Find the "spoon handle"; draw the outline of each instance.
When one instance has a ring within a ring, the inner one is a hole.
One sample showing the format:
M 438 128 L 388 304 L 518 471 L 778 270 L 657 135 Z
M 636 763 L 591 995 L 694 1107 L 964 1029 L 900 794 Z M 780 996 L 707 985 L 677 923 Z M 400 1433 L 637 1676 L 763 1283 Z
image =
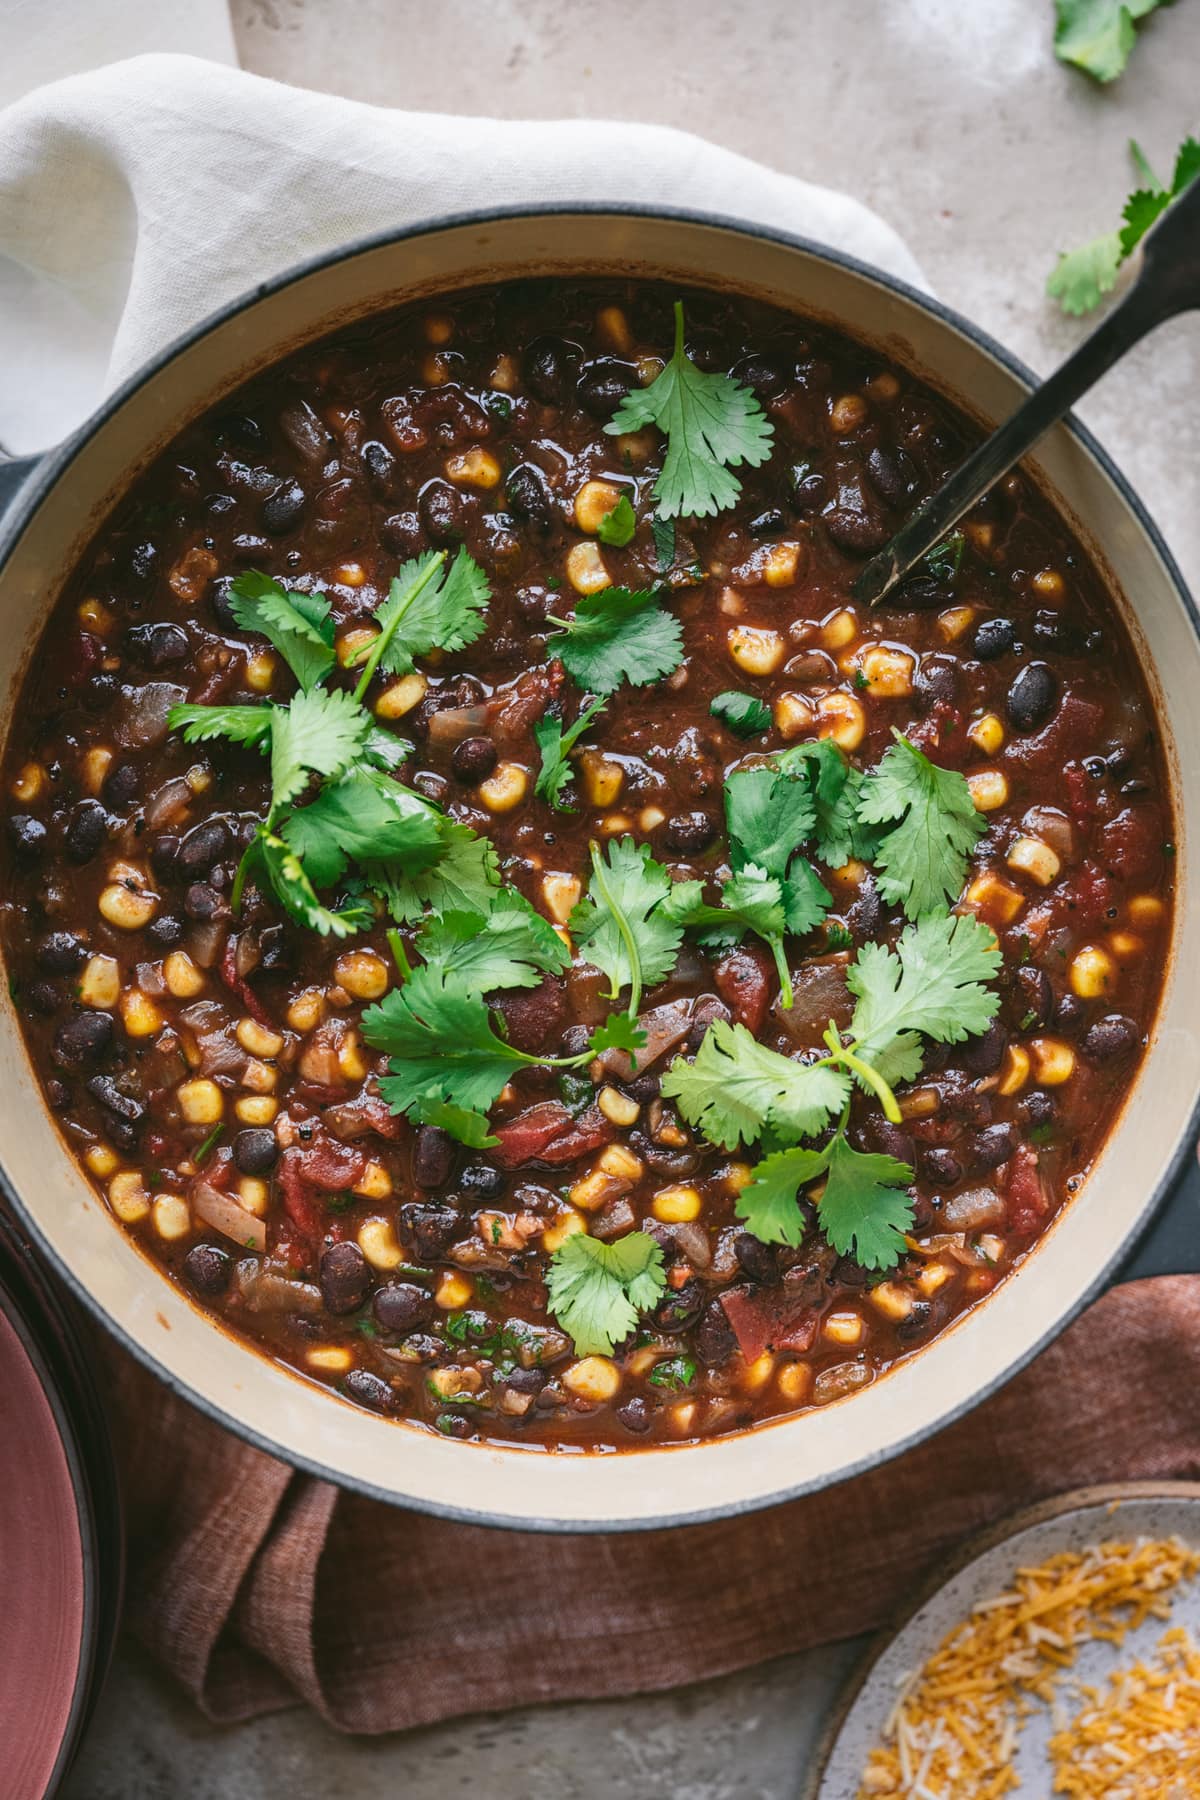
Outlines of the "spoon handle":
M 1197 179 L 1170 206 L 1145 240 L 1138 278 L 1123 300 L 1046 381 L 1034 390 L 1012 416 L 978 447 L 935 494 L 922 504 L 883 550 L 866 564 L 852 587 L 857 600 L 876 606 L 1005 473 L 1144 335 L 1178 312 L 1200 307 L 1200 183 Z

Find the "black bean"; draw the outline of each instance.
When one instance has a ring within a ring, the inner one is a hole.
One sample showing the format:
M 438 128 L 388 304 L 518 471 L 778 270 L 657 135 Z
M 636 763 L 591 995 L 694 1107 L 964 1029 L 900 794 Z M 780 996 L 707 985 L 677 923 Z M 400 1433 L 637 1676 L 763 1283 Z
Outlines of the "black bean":
M 329 1246 L 320 1258 L 319 1283 L 326 1310 L 337 1315 L 353 1312 L 363 1305 L 370 1291 L 371 1279 L 370 1266 L 356 1243 L 345 1241 Z
M 62 1003 L 62 996 L 57 986 L 48 980 L 32 983 L 27 989 L 22 989 L 19 998 L 34 1011 L 44 1016 L 51 1016 Z
M 417 771 L 411 778 L 411 786 L 425 798 L 439 805 L 443 804 L 450 792 L 450 784 L 445 777 L 433 771 Z
M 384 444 L 376 440 L 371 440 L 363 445 L 361 455 L 363 464 L 372 482 L 377 488 L 386 490 L 390 484 L 395 470 L 395 458 Z
M 681 1287 L 669 1293 L 659 1304 L 653 1315 L 656 1327 L 664 1332 L 677 1333 L 689 1329 L 699 1318 L 705 1304 L 705 1291 L 697 1280 L 689 1280 Z
M 183 839 L 179 846 L 176 859 L 179 871 L 184 878 L 193 878 L 205 874 L 230 851 L 232 840 L 227 822 L 220 818 L 211 818 L 196 825 Z
M 732 1013 L 729 1007 L 715 995 L 707 994 L 698 997 L 693 1006 L 692 1023 L 685 1043 L 687 1050 L 697 1051 L 711 1024 L 719 1020 L 727 1023 L 732 1020 Z
M 498 758 L 498 749 L 490 738 L 482 736 L 465 738 L 455 747 L 451 759 L 451 764 L 454 774 L 464 783 L 475 784 L 486 779 L 494 771 Z
M 111 1114 L 131 1127 L 139 1125 L 145 1117 L 146 1108 L 140 1101 L 122 1091 L 111 1077 L 103 1074 L 88 1078 L 86 1085 L 88 1092 Z
M 652 1421 L 652 1410 L 647 1400 L 642 1396 L 633 1396 L 615 1409 L 615 1417 L 626 1430 L 639 1435 L 649 1431 Z
M 457 1236 L 461 1228 L 462 1220 L 458 1211 L 450 1207 L 410 1205 L 401 1210 L 401 1227 L 411 1239 L 418 1260 L 425 1262 L 436 1260 Z
M 1032 1089 L 1019 1103 L 1019 1109 L 1022 1120 L 1026 1126 L 1035 1126 L 1053 1123 L 1057 1117 L 1057 1106 L 1052 1096 L 1042 1089 Z
M 184 898 L 184 908 L 189 918 L 202 923 L 211 922 L 224 908 L 224 903 L 219 893 L 207 883 L 195 882 L 187 888 Z
M 284 974 L 293 972 L 296 964 L 296 947 L 295 940 L 283 925 L 271 925 L 262 929 L 259 938 L 260 956 L 259 969 L 266 974 Z
M 231 576 L 220 576 L 213 579 L 209 587 L 207 597 L 211 608 L 219 624 L 228 632 L 238 632 L 242 629 L 239 625 L 232 610 L 231 601 L 232 591 L 235 578 Z
M 1023 666 L 1009 686 L 1006 703 L 1008 718 L 1014 729 L 1023 732 L 1035 731 L 1047 722 L 1054 712 L 1058 701 L 1058 682 L 1052 670 L 1044 662 L 1033 662 Z
M 30 815 L 16 814 L 8 816 L 7 825 L 9 837 L 15 851 L 23 858 L 34 859 L 42 853 L 47 842 L 48 835 L 46 827 L 41 821 Z
M 64 835 L 64 848 L 69 859 L 78 864 L 86 863 L 94 857 L 106 841 L 110 822 L 109 816 L 104 807 L 96 800 L 88 799 L 79 802 L 73 810 Z
M 1054 1004 L 1054 996 L 1049 978 L 1044 970 L 1032 964 L 1025 964 L 1016 969 L 1014 980 L 1019 999 L 1018 1004 L 1023 1007 L 1021 1022 L 1022 1029 L 1027 1029 L 1026 1018 L 1029 1026 L 1043 1026 L 1048 1023 L 1052 1015 Z
M 71 1103 L 71 1092 L 67 1085 L 55 1077 L 50 1077 L 45 1082 L 45 1093 L 48 1104 L 55 1110 L 60 1110 Z
M 918 471 L 910 456 L 902 449 L 877 446 L 867 456 L 867 473 L 872 485 L 884 500 L 892 507 L 898 507 L 915 495 L 919 485 Z
M 899 583 L 885 604 L 901 610 L 924 611 L 951 605 L 953 598 L 953 587 L 947 582 L 927 574 L 916 574 L 908 577 Z
M 519 1393 L 528 1394 L 538 1394 L 545 1385 L 548 1378 L 545 1372 L 537 1368 L 523 1368 L 519 1367 L 505 1373 L 499 1385 Z
M 298 525 L 305 511 L 307 500 L 305 490 L 296 479 L 286 479 L 264 500 L 261 510 L 261 521 L 264 529 L 272 535 L 282 535 L 288 533 Z
M 1132 1052 L 1140 1043 L 1140 1032 L 1135 1022 L 1126 1016 L 1114 1013 L 1105 1016 L 1090 1026 L 1081 1043 L 1083 1054 L 1093 1061 L 1103 1061 Z
M 840 478 L 836 502 L 821 515 L 827 534 L 836 546 L 853 554 L 865 555 L 881 547 L 888 537 L 890 528 L 878 508 L 878 503 L 868 498 L 864 491 L 862 479 L 858 473 L 847 471 Z
M 1057 995 L 1054 1006 L 1054 1024 L 1062 1032 L 1072 1034 L 1081 1029 L 1085 1019 L 1087 1010 L 1085 1002 L 1069 990 Z
M 623 1085 L 623 1091 L 640 1105 L 645 1104 L 658 1097 L 661 1091 L 662 1075 L 654 1072 L 648 1072 L 637 1076 Z
M 785 530 L 787 521 L 784 514 L 780 508 L 770 508 L 751 519 L 746 528 L 751 535 L 757 538 L 771 537 Z
M 914 694 L 922 711 L 928 711 L 937 704 L 953 707 L 957 700 L 959 684 L 959 666 L 954 658 L 946 654 L 936 653 L 922 657 L 913 682 Z
M 574 383 L 581 356 L 579 348 L 558 337 L 546 335 L 533 340 L 524 350 L 521 360 L 522 375 L 524 382 L 536 399 L 545 405 L 560 406 L 564 404 Z
M 356 1367 L 346 1374 L 343 1385 L 348 1395 L 361 1404 L 382 1412 L 393 1410 L 397 1404 L 397 1395 L 388 1382 L 373 1372 Z
M 189 650 L 188 637 L 181 627 L 171 623 L 160 622 L 139 624 L 130 628 L 126 634 L 126 641 L 132 656 L 144 667 L 155 670 L 183 660 L 187 657 Z
M 448 1180 L 453 1166 L 454 1142 L 448 1133 L 436 1126 L 422 1125 L 418 1130 L 412 1158 L 412 1176 L 415 1184 L 427 1190 L 441 1188 Z
M 140 793 L 142 782 L 141 772 L 133 762 L 119 762 L 112 767 L 106 776 L 101 790 L 105 804 L 114 811 L 119 812 L 130 806 Z
M 975 631 L 973 641 L 974 654 L 980 661 L 992 661 L 1012 651 L 1016 641 L 1015 629 L 1011 620 L 1001 617 L 993 617 L 980 622 Z
M 126 571 L 131 580 L 140 586 L 144 586 L 152 580 L 158 564 L 159 552 L 155 543 L 144 541 L 130 547 L 125 560 Z
M 697 811 L 669 816 L 664 828 L 663 837 L 668 848 L 681 854 L 696 854 L 705 850 L 713 839 L 716 829 L 714 821 L 705 813 Z
M 828 497 L 829 485 L 826 476 L 809 461 L 801 461 L 790 466 L 785 482 L 787 495 L 796 510 L 803 514 L 814 512 L 822 506 Z
M 62 1068 L 79 1069 L 102 1060 L 111 1047 L 114 1031 L 112 1018 L 107 1012 L 88 1010 L 76 1014 L 59 1027 L 53 1042 L 52 1053 L 54 1059 Z
M 415 558 L 426 546 L 425 532 L 419 515 L 413 510 L 391 515 L 383 521 L 379 529 L 381 541 L 388 550 L 403 558 Z
M 113 674 L 102 672 L 90 676 L 83 693 L 83 702 L 88 711 L 94 714 L 103 713 L 114 701 L 120 692 L 120 685 Z
M 39 941 L 35 949 L 35 958 L 41 968 L 52 974 L 67 974 L 80 967 L 87 957 L 86 947 L 76 935 L 67 931 L 56 931 L 48 934 Z
M 377 1289 L 372 1303 L 375 1320 L 386 1330 L 403 1334 L 415 1329 L 432 1318 L 435 1308 L 432 1296 L 425 1288 L 410 1282 L 391 1282 Z
M 498 1199 L 505 1189 L 506 1181 L 504 1174 L 493 1166 L 485 1163 L 467 1165 L 460 1174 L 457 1184 L 458 1190 L 475 1201 L 488 1201 Z
M 938 1185 L 948 1187 L 953 1186 L 961 1180 L 963 1171 L 959 1160 L 950 1149 L 939 1146 L 922 1150 L 920 1161 L 921 1172 L 925 1179 Z
M 266 440 L 262 427 L 249 415 L 225 414 L 218 418 L 211 427 L 213 437 L 218 444 L 232 443 L 247 449 L 260 449 L 265 446 Z
M 737 1341 L 719 1299 L 713 1299 L 707 1307 L 694 1334 L 695 1349 L 702 1363 L 708 1368 L 716 1368 L 728 1361 L 737 1347 Z
M 1017 1147 L 1017 1131 L 1011 1123 L 1001 1122 L 990 1126 L 972 1135 L 969 1144 L 977 1168 L 987 1171 L 997 1168 L 1010 1159 Z
M 472 1420 L 463 1414 L 449 1411 L 441 1411 L 436 1415 L 435 1424 L 442 1434 L 462 1441 L 474 1435 L 474 1426 Z
M 611 419 L 623 400 L 635 384 L 636 374 L 629 365 L 610 359 L 601 358 L 586 364 L 580 372 L 576 392 L 579 403 L 590 416 L 605 423 Z
M 151 867 L 156 876 L 164 880 L 170 880 L 177 872 L 177 857 L 181 841 L 177 834 L 166 833 L 157 837 L 150 846 L 149 857 Z
M 984 1032 L 968 1039 L 957 1054 L 957 1061 L 961 1067 L 974 1076 L 983 1076 L 994 1073 L 1001 1065 L 1008 1042 L 1008 1031 L 998 1019 L 993 1019 Z
M 895 1327 L 897 1337 L 906 1343 L 916 1341 L 925 1334 L 933 1321 L 933 1307 L 928 1300 L 918 1300 L 907 1314 Z
M 232 1259 L 222 1248 L 206 1243 L 201 1243 L 192 1247 L 183 1259 L 183 1274 L 195 1292 L 214 1298 L 227 1290 L 232 1272 Z
M 507 477 L 505 484 L 506 503 L 514 518 L 532 523 L 546 532 L 555 524 L 556 512 L 554 501 L 544 475 L 534 464 L 525 463 L 514 468 Z
M 776 1247 L 765 1243 L 748 1232 L 741 1232 L 734 1241 L 733 1248 L 739 1265 L 752 1280 L 762 1283 L 771 1283 L 779 1278 L 779 1261 Z
M 466 505 L 460 492 L 446 481 L 436 477 L 425 485 L 418 498 L 418 510 L 425 532 L 434 545 L 441 547 L 451 546 L 461 541 L 465 535 L 466 523 Z
M 162 947 L 170 947 L 178 944 L 184 935 L 185 929 L 183 921 L 173 914 L 161 914 L 153 920 L 147 928 L 147 935 L 156 944 Z
M 242 1173 L 250 1175 L 262 1175 L 274 1168 L 278 1155 L 278 1146 L 274 1131 L 264 1126 L 239 1130 L 233 1141 L 233 1155 L 236 1166 Z
M 748 355 L 735 365 L 731 373 L 736 380 L 764 398 L 778 394 L 787 384 L 791 368 L 780 358 L 759 352 Z

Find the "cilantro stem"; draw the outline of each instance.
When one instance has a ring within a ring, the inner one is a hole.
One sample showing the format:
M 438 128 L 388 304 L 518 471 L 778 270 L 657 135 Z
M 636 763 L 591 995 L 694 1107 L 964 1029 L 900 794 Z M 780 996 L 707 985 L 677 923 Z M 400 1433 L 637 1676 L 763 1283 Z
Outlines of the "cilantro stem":
M 223 1134 L 225 1128 L 223 1123 L 217 1123 L 205 1137 L 194 1154 L 192 1160 L 195 1167 L 199 1168 L 205 1162 L 218 1141 Z
M 770 936 L 767 940 L 771 948 L 781 986 L 781 1001 L 784 1008 L 790 1010 L 794 1003 L 794 998 L 790 973 L 784 951 L 783 938 Z
M 412 967 L 402 939 L 398 929 L 392 928 L 386 932 L 386 938 L 394 960 L 402 980 L 407 981 L 412 976 Z
M 628 919 L 616 900 L 608 883 L 599 845 L 593 839 L 589 845 L 595 885 L 623 941 L 630 966 L 630 996 L 627 1011 L 630 1018 L 636 1018 L 642 992 L 642 967 L 640 953 L 636 938 Z M 619 991 L 614 984 L 610 997 L 615 1000 Z
M 887 1119 L 894 1124 L 901 1123 L 902 1115 L 892 1089 L 872 1065 L 855 1054 L 855 1046 L 842 1046 L 836 1026 L 832 1020 L 823 1038 L 833 1054 L 825 1061 L 831 1063 L 839 1061 L 852 1070 L 869 1086 L 879 1099 Z
M 242 897 L 246 881 L 258 850 L 263 827 L 261 824 L 247 845 L 239 862 L 230 898 L 231 911 L 236 915 L 240 913 Z
M 356 703 L 362 703 L 379 664 L 403 618 L 418 597 L 445 562 L 447 552 L 443 549 L 434 555 L 426 567 L 413 582 L 397 604 L 387 624 L 374 641 L 366 655 L 363 671 L 353 696 Z

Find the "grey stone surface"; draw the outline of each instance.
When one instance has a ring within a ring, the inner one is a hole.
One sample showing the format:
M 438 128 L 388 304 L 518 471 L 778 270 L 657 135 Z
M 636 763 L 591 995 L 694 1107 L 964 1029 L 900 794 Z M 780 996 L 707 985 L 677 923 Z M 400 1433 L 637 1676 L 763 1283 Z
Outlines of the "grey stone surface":
M 419 8 L 407 0 L 232 0 L 242 62 L 258 73 L 383 104 L 457 113 L 638 118 L 691 129 L 792 173 L 846 189 L 870 203 L 907 237 L 937 292 L 1045 372 L 1081 335 L 1043 299 L 1043 282 L 1058 249 L 1113 227 L 1127 188 L 1126 139 L 1135 135 L 1161 168 L 1194 120 L 1200 8 L 1173 7 L 1149 25 L 1128 73 L 1113 90 L 1099 90 L 1052 60 L 1050 0 L 759 0 L 609 0 L 604 8 L 569 0 L 446 0 Z M 341 1740 L 298 1711 L 228 1730 L 209 1728 L 135 1649 L 124 1647 L 89 1744 L 66 1790 L 68 1800 L 266 1800 L 334 1800 L 426 1792 L 493 1800 L 789 1800 L 854 1647 L 840 1646 L 662 1697 L 525 1710 L 379 1741 Z M 1200 579 L 1200 524 L 1196 504 L 1200 322 L 1175 322 L 1133 356 L 1086 403 L 1082 412 L 1142 491 L 1194 583 Z

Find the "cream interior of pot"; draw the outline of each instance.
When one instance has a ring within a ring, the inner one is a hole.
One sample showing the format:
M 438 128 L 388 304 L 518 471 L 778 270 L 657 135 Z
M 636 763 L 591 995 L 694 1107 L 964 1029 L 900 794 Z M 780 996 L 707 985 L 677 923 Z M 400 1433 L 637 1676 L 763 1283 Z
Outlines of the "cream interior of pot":
M 149 1265 L 90 1190 L 41 1104 L 11 1005 L 0 1016 L 0 1156 L 8 1179 L 47 1252 L 127 1341 L 178 1387 L 281 1454 L 402 1502 L 502 1523 L 593 1529 L 654 1524 L 728 1512 L 832 1482 L 896 1452 L 971 1404 L 1046 1340 L 1104 1275 L 1147 1212 L 1187 1129 L 1200 1078 L 1200 904 L 1186 877 L 1200 765 L 1200 646 L 1183 597 L 1129 499 L 1078 438 L 1059 427 L 1033 464 L 1124 597 L 1160 706 L 1180 811 L 1180 877 L 1171 971 L 1154 1042 L 1116 1129 L 1087 1184 L 1025 1264 L 985 1303 L 870 1388 L 829 1408 L 707 1443 L 595 1457 L 456 1443 L 346 1405 L 226 1336 Z M 755 293 L 879 343 L 985 422 L 1005 416 L 1023 392 L 1016 378 L 982 346 L 914 300 L 814 252 L 717 225 L 628 215 L 570 214 L 466 224 L 367 249 L 308 274 L 218 323 L 123 400 L 79 448 L 34 513 L 0 576 L 0 689 L 11 697 L 57 590 L 99 518 L 168 437 L 246 376 L 305 339 L 419 294 L 532 273 L 639 273 Z

